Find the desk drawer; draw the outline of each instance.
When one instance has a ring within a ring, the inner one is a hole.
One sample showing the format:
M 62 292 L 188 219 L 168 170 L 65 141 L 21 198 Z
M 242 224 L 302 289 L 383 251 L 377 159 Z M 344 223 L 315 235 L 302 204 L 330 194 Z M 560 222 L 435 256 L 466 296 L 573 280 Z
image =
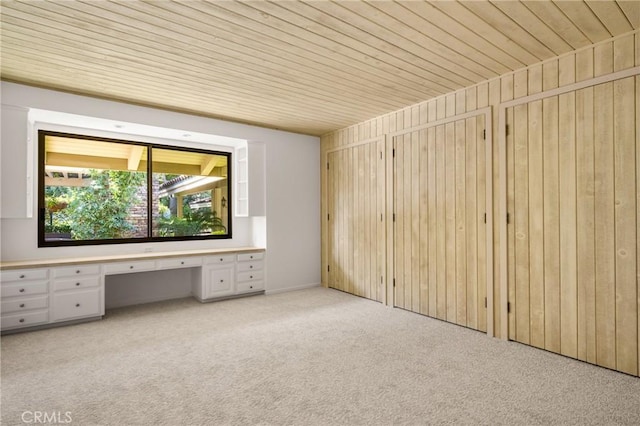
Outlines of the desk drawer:
M 56 291 L 87 288 L 99 286 L 100 282 L 100 276 L 89 277 L 85 277 L 81 276 L 75 279 L 57 280 L 53 281 L 53 290 Z
M 53 320 L 57 321 L 89 316 L 99 316 L 101 312 L 101 299 L 100 288 L 90 290 L 55 294 L 52 301 L 53 315 Z
M 42 294 L 48 293 L 48 281 L 42 281 L 40 282 L 34 282 L 2 285 L 0 292 L 3 299 L 9 297 Z
M 34 280 L 39 280 L 46 279 L 48 270 L 46 269 L 31 269 L 29 270 L 14 270 L 4 271 L 0 272 L 0 277 L 1 281 L 7 283 L 11 281 L 19 282 L 23 281 Z
M 248 271 L 261 270 L 263 267 L 263 262 L 261 261 L 254 261 L 252 262 L 238 262 L 237 267 L 238 272 Z
M 44 295 L 46 296 L 42 296 L 27 298 L 18 298 L 10 299 L 1 303 L 2 314 L 6 314 L 31 310 L 46 308 L 48 307 L 48 296 Z
M 159 269 L 167 269 L 184 268 L 201 266 L 202 262 L 202 257 L 185 257 L 183 258 L 175 258 L 160 260 L 159 263 Z
M 1 326 L 2 330 L 14 328 L 24 327 L 48 322 L 48 310 L 35 312 L 21 313 L 9 315 L 3 315 L 1 318 Z
M 225 255 L 209 256 L 205 257 L 204 259 L 204 263 L 209 264 L 224 264 L 231 263 L 235 262 L 236 256 L 235 254 L 223 254 Z
M 257 252 L 253 253 L 246 253 L 238 254 L 237 257 L 238 261 L 242 262 L 245 261 L 262 260 L 264 257 L 264 252 Z
M 129 262 L 111 263 L 105 265 L 105 275 L 114 274 L 118 274 L 129 273 L 154 270 L 156 269 L 156 263 L 153 259 L 148 261 L 137 261 Z
M 53 276 L 58 278 L 78 276 L 85 275 L 98 275 L 100 272 L 100 265 L 80 265 L 71 267 L 53 269 Z
M 239 282 L 254 281 L 259 281 L 263 279 L 263 271 L 251 271 L 249 272 L 241 272 L 237 274 L 237 281 Z
M 262 281 L 249 281 L 251 282 L 237 283 L 236 289 L 236 293 L 244 293 L 255 292 L 264 290 L 264 282 Z

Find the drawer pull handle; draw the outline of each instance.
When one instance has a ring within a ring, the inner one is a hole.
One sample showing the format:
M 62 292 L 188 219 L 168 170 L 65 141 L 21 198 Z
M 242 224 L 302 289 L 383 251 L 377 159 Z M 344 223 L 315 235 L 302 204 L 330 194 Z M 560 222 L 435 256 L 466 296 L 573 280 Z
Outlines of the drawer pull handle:
M 23 303 L 19 305 L 20 308 L 24 308 L 25 306 L 25 304 Z
M 76 270 L 76 274 L 79 274 L 81 271 L 80 270 Z
M 25 290 L 26 289 L 22 288 L 18 291 L 21 293 L 25 292 Z
M 80 286 L 80 282 L 78 282 L 77 281 L 76 286 Z
M 25 278 L 25 276 L 26 275 L 22 274 L 18 277 L 21 279 Z
M 25 319 L 23 318 L 22 317 L 19 321 L 20 323 L 24 323 Z
M 75 306 L 77 307 L 80 307 L 80 304 L 78 303 L 77 302 Z

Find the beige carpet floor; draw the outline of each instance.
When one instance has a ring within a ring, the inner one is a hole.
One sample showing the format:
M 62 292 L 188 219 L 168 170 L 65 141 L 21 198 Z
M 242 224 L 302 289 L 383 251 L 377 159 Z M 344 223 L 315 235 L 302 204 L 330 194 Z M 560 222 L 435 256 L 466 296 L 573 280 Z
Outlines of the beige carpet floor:
M 2 425 L 24 424 L 21 417 L 27 412 L 26 420 L 32 420 L 33 412 L 60 413 L 58 419 L 76 425 L 277 425 L 506 424 L 510 425 L 563 424 L 581 425 L 640 424 L 640 379 L 514 343 L 491 339 L 480 333 L 325 288 L 314 289 L 205 304 L 185 299 L 111 310 L 102 321 L 1 337 Z

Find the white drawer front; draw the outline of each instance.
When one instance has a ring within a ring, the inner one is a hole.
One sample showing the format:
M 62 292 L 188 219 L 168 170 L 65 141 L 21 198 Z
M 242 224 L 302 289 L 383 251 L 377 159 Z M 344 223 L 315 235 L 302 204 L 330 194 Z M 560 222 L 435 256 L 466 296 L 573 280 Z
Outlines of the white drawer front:
M 48 296 L 44 295 L 46 296 L 42 296 L 27 298 L 18 298 L 10 299 L 7 301 L 3 301 L 1 305 L 2 313 L 3 314 L 46 308 L 48 307 Z
M 160 260 L 159 263 L 159 269 L 170 269 L 179 268 L 196 267 L 202 264 L 202 257 L 186 257 L 184 258 L 176 258 Z
M 263 268 L 263 262 L 261 261 L 256 261 L 252 262 L 238 262 L 237 267 L 239 272 L 245 271 L 249 271 L 260 270 Z
M 105 274 L 115 274 L 130 273 L 143 271 L 156 270 L 156 263 L 153 259 L 149 261 L 137 261 L 129 262 L 111 263 L 105 265 Z
M 2 285 L 0 292 L 3 299 L 9 297 L 42 294 L 48 293 L 48 281 L 43 281 L 41 282 L 30 282 L 22 284 L 21 283 L 15 284 Z
M 237 293 L 246 293 L 251 292 L 260 291 L 264 290 L 264 282 L 262 281 L 257 281 L 255 282 L 249 282 L 237 283 L 236 288 Z
M 0 277 L 2 282 L 19 281 L 17 282 L 32 280 L 37 280 L 46 279 L 48 270 L 46 269 L 33 269 L 31 270 L 16 270 L 4 271 L 0 272 Z
M 209 256 L 205 257 L 204 259 L 204 263 L 209 264 L 224 264 L 231 263 L 235 262 L 236 256 L 235 254 L 223 254 L 225 255 Z
M 252 271 L 248 272 L 244 272 L 238 273 L 237 278 L 238 276 L 238 282 L 253 281 L 261 281 L 263 278 L 263 271 Z
M 84 276 L 80 276 L 75 279 L 55 280 L 52 285 L 53 285 L 53 290 L 56 291 L 74 289 L 78 289 L 95 287 L 99 286 L 100 282 L 100 277 L 98 276 L 88 277 Z
M 253 253 L 246 253 L 238 254 L 237 257 L 238 261 L 242 262 L 245 261 L 262 260 L 264 257 L 264 252 L 257 252 Z
M 7 329 L 23 327 L 44 323 L 48 323 L 48 311 L 41 311 L 37 312 L 30 312 L 22 314 L 3 315 L 1 318 L 1 327 L 3 330 Z
M 53 315 L 53 320 L 57 321 L 89 316 L 100 316 L 101 308 L 100 288 L 90 290 L 74 292 L 55 294 L 52 301 Z
M 100 265 L 79 265 L 77 266 L 53 269 L 53 277 L 68 277 L 84 275 L 98 275 L 100 272 Z

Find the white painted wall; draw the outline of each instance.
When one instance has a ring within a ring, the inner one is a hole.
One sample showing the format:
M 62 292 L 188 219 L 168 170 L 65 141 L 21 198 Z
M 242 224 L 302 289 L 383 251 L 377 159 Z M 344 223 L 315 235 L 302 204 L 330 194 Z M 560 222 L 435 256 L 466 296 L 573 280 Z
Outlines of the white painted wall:
M 283 291 L 320 284 L 320 138 L 235 123 L 75 95 L 10 83 L 1 82 L 2 104 L 20 108 L 31 108 L 140 124 L 149 126 L 168 127 L 185 132 L 212 134 L 265 144 L 264 194 L 266 209 L 266 216 L 233 219 L 233 240 L 149 243 L 49 248 L 37 248 L 37 217 L 4 217 L 0 219 L 0 256 L 3 261 L 26 259 L 58 258 L 144 252 L 146 248 L 155 251 L 246 246 L 258 244 L 267 247 L 267 291 Z M 13 145 L 26 143 L 23 135 L 2 131 L 2 153 L 12 153 L 11 158 L 2 155 L 2 168 L 11 163 L 28 164 L 28 158 L 17 158 L 14 153 L 24 157 L 27 151 Z M 2 174 L 1 188 L 15 194 L 15 185 L 22 185 L 27 193 L 26 176 L 18 176 L 10 181 Z M 25 198 L 3 197 L 3 203 L 24 203 Z M 35 169 L 33 170 L 32 203 L 36 205 Z M 6 124 L 3 114 L 2 128 L 23 128 L 14 122 Z M 3 205 L 3 210 L 14 212 L 23 210 Z M 38 155 L 35 148 L 32 155 Z

